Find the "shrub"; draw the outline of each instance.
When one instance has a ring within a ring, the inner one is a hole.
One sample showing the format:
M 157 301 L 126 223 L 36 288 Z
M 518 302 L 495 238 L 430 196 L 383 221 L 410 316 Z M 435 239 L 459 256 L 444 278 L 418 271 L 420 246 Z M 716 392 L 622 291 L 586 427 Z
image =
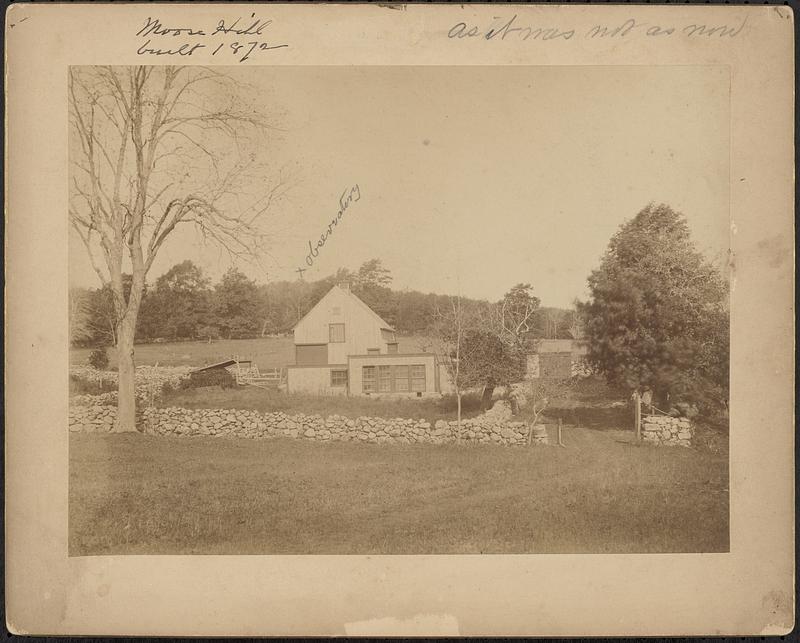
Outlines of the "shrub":
M 98 370 L 104 370 L 108 368 L 109 363 L 109 359 L 105 348 L 98 348 L 89 353 L 88 361 L 91 366 Z
M 228 370 L 220 368 L 192 373 L 185 379 L 180 382 L 180 389 L 190 389 L 213 386 L 218 386 L 223 389 L 236 387 L 236 379 Z

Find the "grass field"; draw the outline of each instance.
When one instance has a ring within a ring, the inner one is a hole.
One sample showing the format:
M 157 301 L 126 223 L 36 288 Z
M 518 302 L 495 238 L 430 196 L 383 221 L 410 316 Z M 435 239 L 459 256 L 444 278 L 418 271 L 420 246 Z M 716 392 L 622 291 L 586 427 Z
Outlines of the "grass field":
M 392 418 L 398 417 L 427 420 L 433 422 L 440 419 L 453 421 L 457 416 L 457 402 L 454 394 L 436 398 L 376 398 L 361 396 L 320 396 L 289 393 L 255 387 L 239 387 L 228 390 L 213 386 L 202 388 L 170 391 L 155 402 L 160 406 L 175 406 L 185 408 L 224 408 L 253 410 L 263 412 L 281 411 L 291 414 L 341 415 L 352 418 L 362 416 Z M 608 407 L 609 402 L 624 399 L 624 394 L 610 389 L 598 379 L 590 378 L 564 388 L 560 396 L 552 401 L 551 405 L 539 421 L 553 424 L 560 416 L 566 423 L 598 429 L 624 429 L 634 426 L 630 411 L 627 407 Z M 482 413 L 480 390 L 462 395 L 462 418 L 470 418 Z M 531 421 L 534 417 L 529 409 L 525 409 L 517 419 Z
M 69 555 L 140 554 L 326 554 L 712 552 L 728 551 L 728 453 L 716 455 L 699 449 L 653 447 L 632 443 L 632 432 L 566 427 L 566 448 L 550 447 L 513 448 L 489 446 L 328 443 L 286 439 L 263 440 L 157 437 L 138 434 L 70 434 Z
M 452 420 L 457 418 L 457 404 L 455 396 L 446 396 L 438 398 L 374 398 L 362 396 L 319 396 L 288 393 L 254 387 L 238 387 L 234 389 L 222 389 L 218 387 L 205 387 L 198 389 L 178 390 L 165 395 L 155 403 L 160 406 L 175 406 L 183 408 L 222 408 L 256 410 L 262 413 L 280 411 L 290 414 L 318 414 L 323 416 L 338 415 L 353 418 L 364 416 L 371 417 L 423 419 L 433 422 L 440 419 Z M 474 417 L 482 412 L 480 394 L 465 395 L 462 399 L 462 418 Z
M 245 359 L 253 359 L 260 369 L 282 367 L 295 362 L 293 337 L 288 337 L 269 337 L 252 339 L 225 340 L 181 342 L 149 344 L 136 344 L 135 349 L 135 360 L 137 365 L 186 366 L 201 366 L 225 360 L 237 355 Z M 399 336 L 398 340 L 400 352 L 411 353 L 420 351 L 420 343 L 425 342 L 424 338 L 413 336 Z M 70 352 L 70 364 L 85 364 L 92 349 L 84 348 L 72 348 Z M 115 350 L 107 350 L 111 368 L 117 367 Z

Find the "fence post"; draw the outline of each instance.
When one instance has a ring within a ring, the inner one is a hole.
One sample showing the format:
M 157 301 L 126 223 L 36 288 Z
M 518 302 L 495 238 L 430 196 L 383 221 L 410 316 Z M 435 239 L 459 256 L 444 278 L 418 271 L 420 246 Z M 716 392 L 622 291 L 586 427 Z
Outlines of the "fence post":
M 637 441 L 641 441 L 641 397 L 637 389 L 634 395 L 635 407 L 635 415 L 636 437 Z
M 558 418 L 558 446 L 562 446 L 561 447 L 565 446 L 562 441 L 562 419 L 560 415 Z

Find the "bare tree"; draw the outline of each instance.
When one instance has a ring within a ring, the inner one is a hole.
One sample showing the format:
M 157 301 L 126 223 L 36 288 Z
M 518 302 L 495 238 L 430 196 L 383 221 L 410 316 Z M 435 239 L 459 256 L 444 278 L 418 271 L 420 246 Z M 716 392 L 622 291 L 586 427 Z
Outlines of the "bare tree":
M 484 317 L 483 326 L 490 332 L 494 333 L 507 348 L 510 355 L 522 359 L 529 351 L 534 323 L 540 302 L 539 298 L 533 295 L 533 289 L 529 283 L 519 283 L 512 287 L 504 296 L 502 300 L 481 310 Z M 484 390 L 483 406 L 489 405 L 493 394 L 494 387 L 487 386 Z M 518 370 L 511 367 L 510 372 Z
M 569 326 L 568 331 L 572 339 L 577 340 L 583 339 L 584 331 L 584 322 L 578 308 L 579 305 L 576 300 L 573 305 L 575 307 L 570 311 L 568 320 L 569 322 Z
M 489 408 L 493 393 L 497 385 L 507 386 L 524 378 L 525 357 L 533 322 L 539 303 L 529 284 L 517 284 L 498 302 L 493 304 L 471 301 L 464 301 L 460 295 L 449 298 L 449 307 L 443 309 L 437 306 L 434 312 L 433 334 L 435 339 L 435 349 L 443 363 L 455 390 L 458 405 L 457 412 L 459 431 L 461 426 L 462 397 L 465 392 L 472 389 L 483 387 L 482 407 Z
M 561 311 L 554 309 L 552 309 L 547 312 L 547 318 L 548 328 L 547 333 L 550 339 L 558 339 L 562 324 L 563 324 L 563 315 Z
M 262 253 L 267 234 L 264 216 L 286 188 L 281 178 L 264 188 L 267 183 L 256 150 L 264 148 L 263 138 L 268 126 L 262 115 L 244 101 L 242 87 L 233 79 L 212 69 L 199 67 L 141 66 L 133 67 L 81 67 L 69 69 L 70 134 L 70 224 L 82 243 L 102 284 L 110 284 L 114 301 L 116 346 L 119 369 L 119 403 L 115 430 L 135 431 L 134 358 L 134 337 L 147 274 L 165 241 L 180 227 L 193 227 L 205 239 L 223 248 L 231 257 L 255 257 Z M 130 290 L 123 289 L 123 270 L 132 274 Z M 259 185 L 255 195 L 246 190 Z
M 441 360 L 452 384 L 457 398 L 457 433 L 461 434 L 462 397 L 467 387 L 461 370 L 462 352 L 466 332 L 469 326 L 468 312 L 462 301 L 462 296 L 458 295 L 449 297 L 449 308 L 443 309 L 437 306 L 434 312 L 433 336 L 434 349 Z
M 531 285 L 520 283 L 511 288 L 504 296 L 503 300 L 488 309 L 493 315 L 490 324 L 494 327 L 501 340 L 510 348 L 514 350 L 521 349 L 531 333 L 535 316 L 541 300 L 534 296 Z

